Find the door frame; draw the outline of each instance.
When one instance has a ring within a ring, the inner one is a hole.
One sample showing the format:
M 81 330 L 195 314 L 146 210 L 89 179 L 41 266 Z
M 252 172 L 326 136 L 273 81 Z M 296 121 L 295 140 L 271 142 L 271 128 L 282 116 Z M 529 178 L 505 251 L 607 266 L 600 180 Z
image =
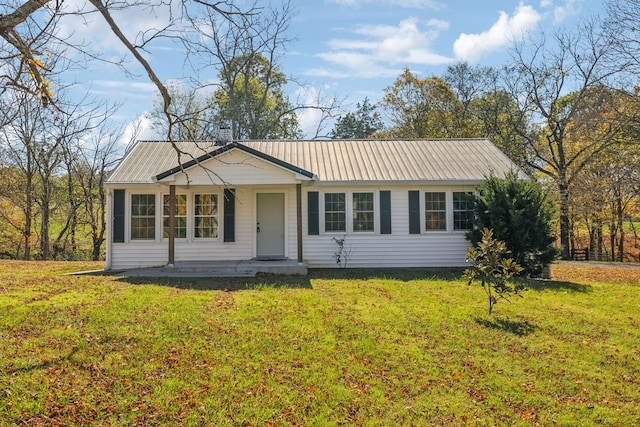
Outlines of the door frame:
M 283 252 L 283 258 L 289 258 L 289 214 L 287 209 L 289 201 L 289 188 L 264 188 L 266 189 L 255 190 L 253 197 L 254 206 L 253 213 L 253 258 L 259 258 L 258 249 L 258 235 L 257 230 L 258 208 L 258 194 L 272 194 L 277 193 L 283 195 Z

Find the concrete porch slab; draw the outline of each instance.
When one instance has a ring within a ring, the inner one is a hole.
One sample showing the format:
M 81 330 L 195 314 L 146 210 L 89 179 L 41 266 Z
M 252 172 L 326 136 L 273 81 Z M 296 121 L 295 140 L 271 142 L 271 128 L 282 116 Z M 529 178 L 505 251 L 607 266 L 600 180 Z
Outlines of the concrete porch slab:
M 263 260 L 205 261 L 183 261 L 177 262 L 172 266 L 165 266 L 129 269 L 115 272 L 112 275 L 126 277 L 239 277 L 253 277 L 260 273 L 291 275 L 308 275 L 307 262 L 300 264 L 295 260 L 287 259 L 270 261 Z

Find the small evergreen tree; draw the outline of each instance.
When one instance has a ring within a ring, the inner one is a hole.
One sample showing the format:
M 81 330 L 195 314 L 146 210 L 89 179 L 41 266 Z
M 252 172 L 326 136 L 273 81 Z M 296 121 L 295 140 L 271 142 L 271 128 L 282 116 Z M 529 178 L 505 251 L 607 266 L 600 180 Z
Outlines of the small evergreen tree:
M 370 138 L 383 129 L 383 124 L 380 115 L 377 111 L 377 106 L 371 104 L 368 98 L 365 98 L 362 103 L 357 103 L 355 112 L 350 112 L 345 115 L 341 116 L 337 119 L 334 127 L 329 136 L 333 139 L 363 139 Z
M 538 275 L 557 257 L 557 250 L 553 245 L 556 239 L 552 229 L 552 222 L 554 215 L 554 209 L 552 203 L 547 199 L 546 194 L 539 183 L 530 179 L 520 179 L 516 172 L 509 172 L 504 179 L 491 176 L 480 186 L 480 195 L 475 201 L 474 229 L 468 232 L 466 237 L 474 245 L 482 239 L 482 230 L 486 228 L 492 229 L 495 239 L 505 242 L 511 253 L 514 260 L 523 267 L 523 273 L 530 275 Z

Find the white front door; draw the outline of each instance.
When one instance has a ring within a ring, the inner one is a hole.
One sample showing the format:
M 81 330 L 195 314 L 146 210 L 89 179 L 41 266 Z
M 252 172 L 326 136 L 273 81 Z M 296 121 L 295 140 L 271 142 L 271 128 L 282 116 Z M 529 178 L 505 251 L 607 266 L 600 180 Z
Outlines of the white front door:
M 284 221 L 284 193 L 257 193 L 257 223 L 256 227 L 257 239 L 257 257 L 264 259 L 283 259 L 285 254 L 284 249 L 285 246 L 284 241 L 285 232 Z

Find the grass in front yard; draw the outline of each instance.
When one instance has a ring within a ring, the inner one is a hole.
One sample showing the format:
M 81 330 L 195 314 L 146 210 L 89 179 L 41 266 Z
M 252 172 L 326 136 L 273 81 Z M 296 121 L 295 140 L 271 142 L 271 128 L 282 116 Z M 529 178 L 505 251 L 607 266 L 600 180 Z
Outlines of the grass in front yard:
M 60 425 L 444 425 L 638 425 L 640 413 L 640 270 L 597 267 L 554 266 L 554 281 L 529 282 L 530 289 L 512 303 L 499 302 L 492 317 L 486 316 L 486 297 L 479 286 L 467 287 L 456 274 L 436 275 L 422 271 L 312 271 L 309 277 L 265 277 L 254 279 L 203 279 L 125 280 L 108 276 L 67 276 L 60 273 L 101 267 L 97 264 L 0 262 L 0 424 Z

